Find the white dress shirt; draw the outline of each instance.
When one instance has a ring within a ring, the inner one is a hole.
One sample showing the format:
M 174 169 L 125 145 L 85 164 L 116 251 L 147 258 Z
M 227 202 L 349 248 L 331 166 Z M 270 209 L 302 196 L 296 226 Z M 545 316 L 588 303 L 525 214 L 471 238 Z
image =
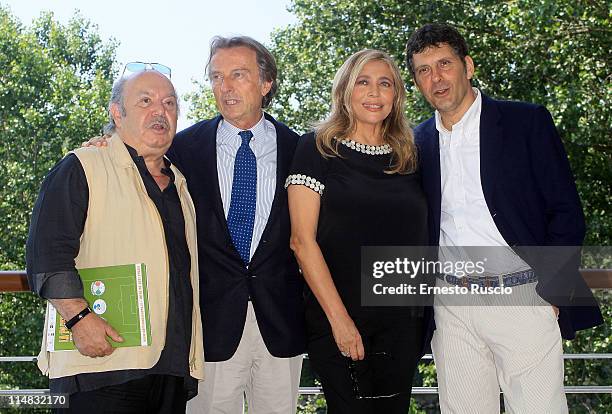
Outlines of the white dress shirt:
M 256 199 L 256 210 L 250 252 L 250 257 L 252 258 L 268 220 L 275 193 L 276 181 L 277 153 L 277 136 L 275 126 L 262 115 L 260 121 L 249 130 L 254 134 L 250 142 L 250 146 L 256 158 L 257 172 Z M 218 127 L 216 138 L 217 167 L 220 192 L 226 220 L 230 209 L 235 158 L 242 141 L 238 133 L 243 130 L 236 127 L 225 120 L 221 120 Z
M 496 226 L 488 208 L 482 188 L 480 169 L 480 122 L 482 99 L 479 89 L 473 88 L 476 95 L 476 99 L 458 123 L 452 125 L 452 131 L 448 131 L 443 125 L 439 111 L 435 112 L 436 127 L 439 133 L 441 189 L 440 246 L 462 247 L 467 246 L 501 246 L 496 249 L 486 249 L 487 261 L 485 267 L 487 273 L 498 274 L 505 274 L 527 269 L 530 267 L 511 250 Z

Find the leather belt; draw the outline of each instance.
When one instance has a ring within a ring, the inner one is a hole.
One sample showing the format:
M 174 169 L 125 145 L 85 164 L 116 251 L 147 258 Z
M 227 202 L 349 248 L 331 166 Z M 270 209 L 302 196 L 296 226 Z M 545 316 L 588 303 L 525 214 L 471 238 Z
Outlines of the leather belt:
M 452 285 L 468 287 L 472 285 L 477 285 L 481 287 L 499 287 L 497 286 L 510 287 L 536 282 L 537 278 L 533 269 L 512 273 L 511 274 L 491 276 L 469 276 L 459 277 L 452 275 L 437 275 L 437 278 L 443 280 Z

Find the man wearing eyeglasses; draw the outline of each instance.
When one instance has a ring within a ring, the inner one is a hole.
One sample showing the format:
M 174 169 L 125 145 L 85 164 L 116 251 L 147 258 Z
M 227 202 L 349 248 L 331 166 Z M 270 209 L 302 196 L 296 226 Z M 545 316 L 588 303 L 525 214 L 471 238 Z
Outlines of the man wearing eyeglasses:
M 200 384 L 198 397 L 189 402 L 188 413 L 243 413 L 243 396 L 246 392 L 249 414 L 295 414 L 302 358 L 305 347 L 302 294 L 303 282 L 289 245 L 290 225 L 286 191 L 283 187 L 298 139 L 298 135 L 262 111 L 271 102 L 277 88 L 275 59 L 266 48 L 252 38 L 241 36 L 230 38 L 215 37 L 212 41 L 207 68 L 220 116 L 199 122 L 178 134 L 167 155 L 185 175 L 195 204 L 198 224 L 198 243 L 200 262 L 201 302 L 206 360 L 206 380 Z
M 203 378 L 203 354 L 199 299 L 195 212 L 183 175 L 164 156 L 175 135 L 178 111 L 177 96 L 169 77 L 170 69 L 158 63 L 126 68 L 135 73 L 123 76 L 114 84 L 109 105 L 108 148 L 104 150 L 94 147 L 77 149 L 65 157 L 47 174 L 34 208 L 27 245 L 27 266 L 30 285 L 35 292 L 52 303 L 65 320 L 77 350 L 48 353 L 45 340 L 37 363 L 42 371 L 50 376 L 50 392 L 70 394 L 68 412 L 82 413 L 123 412 L 127 413 L 150 412 L 171 414 L 185 411 L 187 399 L 197 393 L 197 380 Z M 76 269 L 133 263 L 145 262 L 147 268 L 149 308 L 152 336 L 150 346 L 112 348 L 108 339 L 122 343 L 122 338 L 103 318 L 92 311 L 83 296 L 83 285 Z

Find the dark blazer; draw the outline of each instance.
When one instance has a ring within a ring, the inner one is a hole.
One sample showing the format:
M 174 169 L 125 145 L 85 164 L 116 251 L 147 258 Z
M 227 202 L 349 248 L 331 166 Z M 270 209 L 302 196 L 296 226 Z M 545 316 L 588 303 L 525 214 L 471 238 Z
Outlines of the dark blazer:
M 200 303 L 204 333 L 204 348 L 207 361 L 224 361 L 229 359 L 237 349 L 243 331 L 249 297 L 253 304 L 261 334 L 269 352 L 276 357 L 293 357 L 305 351 L 305 334 L 303 310 L 303 279 L 299 273 L 297 263 L 289 246 L 290 224 L 286 191 L 284 185 L 298 140 L 298 135 L 266 114 L 266 118 L 275 125 L 277 136 L 277 167 L 276 190 L 268 221 L 247 270 L 232 242 L 223 208 L 218 181 L 216 155 L 216 131 L 222 116 L 199 122 L 177 134 L 168 153 L 169 158 L 184 173 L 196 210 L 198 246 L 200 273 Z
M 524 248 L 524 246 L 582 246 L 585 230 L 583 211 L 565 151 L 550 114 L 543 106 L 526 103 L 494 100 L 483 94 L 480 121 L 480 173 L 483 192 L 489 210 L 498 229 L 505 240 L 538 274 L 537 292 L 545 300 L 560 307 L 559 324 L 563 338 L 573 339 L 576 331 L 604 323 L 596 302 L 578 271 L 579 248 L 569 248 L 576 256 L 571 260 L 565 260 L 565 268 L 550 272 L 547 264 L 559 262 L 558 251 L 567 252 L 567 247 L 552 252 L 550 248 Z M 441 186 L 439 144 L 439 136 L 433 116 L 415 129 L 415 138 L 419 151 L 424 189 L 429 203 L 429 225 L 432 246 L 439 243 L 441 204 Z

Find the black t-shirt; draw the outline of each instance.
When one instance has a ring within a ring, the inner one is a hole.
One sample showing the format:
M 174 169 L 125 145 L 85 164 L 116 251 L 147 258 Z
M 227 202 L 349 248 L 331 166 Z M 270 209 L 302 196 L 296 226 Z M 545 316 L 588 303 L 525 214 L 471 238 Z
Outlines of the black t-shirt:
M 321 195 L 319 218 L 317 230 L 317 240 L 339 294 L 350 315 L 357 324 L 369 318 L 379 318 L 384 315 L 395 315 L 410 314 L 413 310 L 407 307 L 361 307 L 360 277 L 361 246 L 424 246 L 428 244 L 427 216 L 427 206 L 419 174 L 389 174 L 384 172 L 392 163 L 391 154 L 382 147 L 357 146 L 354 141 L 340 142 L 338 146 L 340 157 L 324 158 L 316 148 L 314 133 L 303 135 L 297 147 L 287 184 L 303 184 Z M 323 311 L 309 288 L 306 293 L 306 318 L 310 336 L 326 333 L 331 329 Z

